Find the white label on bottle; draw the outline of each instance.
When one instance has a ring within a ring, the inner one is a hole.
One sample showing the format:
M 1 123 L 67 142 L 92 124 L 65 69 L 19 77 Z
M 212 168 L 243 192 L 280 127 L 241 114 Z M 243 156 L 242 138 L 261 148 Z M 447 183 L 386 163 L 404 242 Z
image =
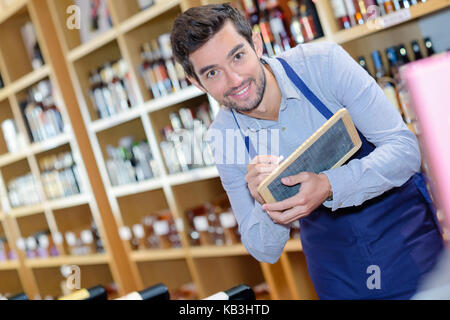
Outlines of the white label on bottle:
M 229 300 L 229 296 L 224 292 L 219 292 L 203 299 L 204 300 Z
M 200 232 L 207 231 L 208 229 L 208 221 L 206 217 L 204 216 L 196 216 L 198 217 L 194 217 L 193 221 L 195 229 Z
M 160 235 L 167 235 L 169 232 L 169 225 L 167 221 L 163 220 L 159 221 L 155 221 L 153 226 L 154 228 L 155 234 Z
M 46 249 L 48 248 L 49 244 L 48 236 L 46 235 L 41 235 L 41 237 L 40 235 L 38 239 L 39 245 L 40 247 Z
M 346 16 L 347 16 L 347 14 L 344 2 L 342 1 L 344 0 L 331 0 L 331 3 L 333 8 L 334 14 L 336 18 L 340 18 Z
M 132 228 L 133 232 L 136 238 L 140 239 L 144 238 L 145 234 L 143 226 L 140 224 L 136 224 L 132 226 Z
M 25 251 L 25 240 L 23 238 L 19 238 L 18 240 L 17 238 L 16 245 L 18 249 L 23 251 L 24 249 Z
M 345 5 L 348 13 L 351 17 L 352 16 L 356 14 L 356 10 L 354 5 L 353 0 L 343 0 L 345 1 Z
M 91 231 L 89 230 L 83 230 L 81 233 L 81 239 L 84 244 L 91 244 L 93 241 L 93 236 Z
M 127 241 L 131 240 L 132 236 L 130 229 L 128 226 L 121 226 L 123 227 L 119 228 L 119 234 L 121 239 L 125 241 Z
M 66 232 L 65 234 L 65 238 L 68 245 L 71 246 L 71 247 L 76 245 L 76 237 L 74 233 L 72 232 Z
M 409 8 L 406 8 L 402 9 L 381 17 L 380 24 L 382 28 L 387 28 L 401 23 L 407 21 L 412 18 L 411 17 L 411 12 Z
M 184 223 L 182 219 L 183 218 L 176 218 L 175 221 L 175 225 L 176 229 L 178 232 L 182 232 L 184 229 Z
M 26 243 L 27 249 L 31 250 L 35 250 L 37 246 L 36 239 L 33 237 L 28 237 L 26 241 Z
M 131 293 L 126 295 L 122 297 L 115 299 L 116 300 L 143 300 L 141 295 L 137 292 L 133 292 Z
M 220 214 L 219 218 L 222 226 L 224 228 L 231 228 L 235 227 L 237 223 L 234 214 L 231 212 L 228 212 Z
M 61 233 L 59 232 L 58 232 L 53 235 L 53 240 L 56 245 L 58 245 L 62 244 L 63 241 L 63 237 Z

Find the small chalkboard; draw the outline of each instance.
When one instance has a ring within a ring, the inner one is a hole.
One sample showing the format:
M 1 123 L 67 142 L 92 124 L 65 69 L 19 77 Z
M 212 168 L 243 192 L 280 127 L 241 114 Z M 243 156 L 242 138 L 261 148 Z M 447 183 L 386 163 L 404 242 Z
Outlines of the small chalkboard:
M 258 190 L 263 199 L 268 203 L 278 202 L 291 197 L 295 195 L 299 192 L 300 184 L 289 186 L 284 185 L 281 181 L 282 178 L 294 175 L 303 172 L 313 172 L 317 174 L 324 171 L 341 166 L 361 147 L 362 143 L 355 127 L 347 110 L 343 108 L 338 111 L 334 115 L 283 162 L 259 185 Z

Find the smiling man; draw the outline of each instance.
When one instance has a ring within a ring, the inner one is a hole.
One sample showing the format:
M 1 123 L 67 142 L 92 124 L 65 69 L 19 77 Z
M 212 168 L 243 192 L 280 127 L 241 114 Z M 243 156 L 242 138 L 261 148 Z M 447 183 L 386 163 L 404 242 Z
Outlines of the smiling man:
M 223 105 L 209 131 L 209 138 L 223 186 L 227 193 L 239 225 L 243 243 L 251 255 L 260 261 L 274 263 L 278 260 L 289 237 L 290 224 L 298 219 L 301 226 L 301 240 L 310 275 L 320 299 L 407 299 L 414 294 L 421 276 L 432 269 L 443 246 L 442 239 L 435 215 L 420 169 L 420 155 L 416 138 L 407 128 L 399 115 L 373 79 L 338 45 L 331 43 L 308 44 L 300 45 L 274 58 L 262 57 L 263 49 L 260 35 L 252 32 L 251 27 L 240 12 L 228 4 L 190 8 L 176 19 L 171 36 L 174 55 L 186 72 L 191 82 Z M 256 189 L 261 181 L 276 168 L 279 155 L 287 157 L 339 109 L 344 107 L 348 109 L 363 142 L 362 149 L 342 167 L 319 173 L 302 172 L 283 181 L 286 185 L 302 184 L 296 196 L 277 203 L 266 205 Z M 243 163 L 239 159 L 243 152 L 248 155 Z

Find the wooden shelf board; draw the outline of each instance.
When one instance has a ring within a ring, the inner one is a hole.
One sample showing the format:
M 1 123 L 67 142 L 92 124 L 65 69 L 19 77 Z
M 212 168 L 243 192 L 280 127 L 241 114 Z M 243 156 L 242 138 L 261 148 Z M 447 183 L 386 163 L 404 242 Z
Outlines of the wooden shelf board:
M 25 263 L 28 267 L 33 268 L 41 268 L 56 267 L 64 265 L 92 265 L 105 264 L 109 263 L 110 258 L 108 254 L 91 254 L 93 255 L 79 256 L 63 256 L 57 257 L 41 258 L 27 259 Z
M 163 261 L 167 260 L 180 259 L 186 257 L 186 253 L 185 249 L 181 248 L 172 248 L 174 249 L 146 250 L 134 251 L 130 254 L 133 261 L 137 262 L 152 261 Z
M 77 194 L 79 195 L 75 195 L 58 199 L 48 201 L 46 204 L 50 209 L 55 210 L 73 207 L 80 205 L 87 204 L 91 200 L 91 196 L 88 194 Z
M 14 260 L 13 261 L 9 260 L 5 261 L 0 262 L 0 270 L 13 270 L 18 268 L 19 266 L 19 262 Z
M 393 26 L 388 27 L 379 29 L 371 27 L 366 23 L 365 24 L 353 27 L 349 29 L 345 30 L 341 30 L 337 32 L 333 35 L 333 40 L 340 44 L 361 38 L 384 30 L 387 30 Z M 411 18 L 406 21 L 401 22 L 400 24 L 409 22 L 424 16 L 443 9 L 450 6 L 450 0 L 433 0 L 410 7 Z M 395 26 L 399 24 L 393 25 Z
M 43 141 L 37 142 L 31 144 L 30 149 L 32 154 L 35 154 L 47 151 L 63 145 L 69 143 L 71 138 L 71 134 L 67 133 L 63 133 L 59 135 Z
M 11 92 L 8 87 L 10 86 L 7 86 L 0 89 L 0 102 L 6 99 L 7 99 Z
M 249 255 L 245 247 L 241 243 L 236 245 L 226 246 L 204 246 L 194 247 L 190 248 L 190 254 L 195 258 L 200 258 L 221 257 L 232 256 L 245 255 Z
M 29 154 L 29 150 L 24 150 L 14 153 L 8 153 L 0 156 L 0 167 L 3 167 L 18 161 L 26 158 Z
M 160 178 L 154 178 L 146 181 L 138 182 L 133 184 L 129 184 L 117 186 L 113 187 L 111 193 L 116 197 L 121 197 L 125 196 L 139 193 L 154 190 L 160 188 L 162 188 L 162 182 Z
M 23 76 L 15 81 L 4 88 L 5 90 L 9 90 L 9 94 L 16 93 L 49 76 L 50 74 L 51 69 L 49 65 L 45 65 Z
M 93 121 L 90 125 L 90 130 L 93 132 L 98 132 L 112 128 L 128 121 L 133 120 L 139 117 L 143 109 L 138 107 L 134 107 L 130 109 L 121 113 L 108 118 L 101 119 Z
M 15 0 L 14 4 L 9 6 L 4 10 L 2 12 L 0 15 L 0 24 L 2 23 L 18 12 L 22 10 L 25 10 L 25 7 L 28 1 L 29 0 Z
M 170 175 L 167 177 L 169 184 L 173 186 L 176 185 L 184 184 L 193 182 L 212 178 L 219 177 L 218 169 L 214 166 L 209 167 L 201 168 L 191 170 L 187 172 L 179 173 Z
M 43 213 L 45 209 L 43 203 L 38 203 L 38 204 L 27 206 L 15 208 L 12 208 L 10 212 L 9 213 L 12 217 L 19 218 L 17 217 L 22 217 L 39 213 Z
M 125 33 L 140 26 L 154 18 L 158 16 L 180 4 L 181 0 L 166 0 L 164 1 L 159 1 L 153 6 L 143 11 L 138 13 L 124 21 L 117 27 L 121 33 Z
M 73 49 L 68 53 L 67 58 L 69 61 L 73 62 L 82 58 L 86 56 L 90 53 L 116 39 L 118 33 L 116 28 L 114 27 L 106 31 L 97 37 L 91 40 L 86 43 L 82 44 L 77 47 Z
M 153 112 L 171 106 L 175 104 L 181 103 L 190 99 L 195 98 L 204 94 L 203 92 L 193 85 L 177 92 L 172 93 L 166 96 L 156 99 L 151 100 L 145 103 L 144 106 L 145 112 Z
M 301 243 L 299 239 L 291 239 L 287 241 L 285 246 L 283 251 L 292 252 L 298 251 L 298 252 L 302 251 L 302 247 Z

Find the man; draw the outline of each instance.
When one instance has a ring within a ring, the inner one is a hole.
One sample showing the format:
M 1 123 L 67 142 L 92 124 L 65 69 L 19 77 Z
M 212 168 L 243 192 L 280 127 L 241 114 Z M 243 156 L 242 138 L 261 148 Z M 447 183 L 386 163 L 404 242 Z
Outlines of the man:
M 243 243 L 252 256 L 261 261 L 274 263 L 278 260 L 289 237 L 290 223 L 299 219 L 301 239 L 310 275 L 320 299 L 408 299 L 414 294 L 419 278 L 433 267 L 442 246 L 442 240 L 422 177 L 416 173 L 420 167 L 420 156 L 416 138 L 406 127 L 401 118 L 372 78 L 339 45 L 328 43 L 300 45 L 280 55 L 281 60 L 262 57 L 263 50 L 260 35 L 253 32 L 242 14 L 228 4 L 191 8 L 176 19 L 171 37 L 174 54 L 185 70 L 191 82 L 223 105 L 209 131 L 208 136 L 223 186 L 227 193 L 239 225 Z M 363 141 L 363 148 L 344 166 L 318 174 L 302 172 L 282 182 L 287 185 L 302 184 L 296 196 L 277 203 L 265 204 L 256 187 L 277 165 L 278 155 L 288 156 L 320 127 L 331 115 L 342 107 L 347 108 Z M 249 155 L 242 161 L 242 151 Z

